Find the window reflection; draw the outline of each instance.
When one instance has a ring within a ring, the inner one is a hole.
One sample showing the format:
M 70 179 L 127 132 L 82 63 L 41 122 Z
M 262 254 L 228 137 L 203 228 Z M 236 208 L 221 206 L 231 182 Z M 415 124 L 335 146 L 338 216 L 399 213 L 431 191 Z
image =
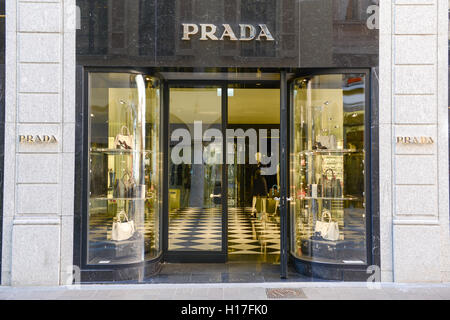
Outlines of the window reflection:
M 365 75 L 359 74 L 343 75 L 338 74 L 316 76 L 296 80 L 294 87 L 293 113 L 294 125 L 291 132 L 291 139 L 294 143 L 291 149 L 291 194 L 295 199 L 291 205 L 291 213 L 293 233 L 292 255 L 305 260 L 339 264 L 363 264 L 367 262 L 366 251 L 365 166 L 364 162 L 365 156 Z
M 161 174 L 160 129 L 160 92 L 158 79 L 137 74 L 117 73 L 91 73 L 89 77 L 90 90 L 89 95 L 89 171 L 88 260 L 88 264 L 124 264 L 140 262 L 157 257 L 160 251 L 159 227 L 161 202 Z

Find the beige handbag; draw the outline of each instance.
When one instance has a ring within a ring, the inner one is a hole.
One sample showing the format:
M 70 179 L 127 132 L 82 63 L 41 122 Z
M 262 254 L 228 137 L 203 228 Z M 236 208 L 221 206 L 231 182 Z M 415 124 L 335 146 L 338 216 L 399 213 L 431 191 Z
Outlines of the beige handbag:
M 317 136 L 316 141 L 320 143 L 320 144 L 328 149 L 329 149 L 333 150 L 337 148 L 337 143 L 336 138 L 334 135 L 324 136 L 319 136 L 321 135 Z
M 127 126 L 122 126 L 120 132 L 116 137 L 114 141 L 114 147 L 117 149 L 121 149 L 130 150 L 134 149 L 134 139 L 133 135 L 131 135 L 129 130 Z
M 113 222 L 111 239 L 115 241 L 120 241 L 127 240 L 132 237 L 135 232 L 135 226 L 133 221 L 129 221 L 127 215 L 124 211 L 121 211 L 117 216 L 117 221 Z M 126 218 L 123 222 L 122 217 Z
M 328 210 L 324 210 L 321 222 L 320 220 L 316 221 L 315 228 L 314 232 L 320 233 L 321 237 L 325 239 L 326 240 L 335 241 L 339 240 L 340 235 L 338 223 L 333 221 L 332 220 L 330 212 Z M 326 216 L 328 219 L 328 221 L 325 221 Z

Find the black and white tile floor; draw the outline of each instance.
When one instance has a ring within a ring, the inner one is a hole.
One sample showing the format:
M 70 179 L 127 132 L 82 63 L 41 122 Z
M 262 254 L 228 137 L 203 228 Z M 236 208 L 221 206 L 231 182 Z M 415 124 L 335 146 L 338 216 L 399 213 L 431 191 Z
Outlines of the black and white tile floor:
M 220 208 L 201 209 L 203 208 L 188 208 L 179 210 L 170 213 L 169 230 L 169 251 L 221 251 L 222 245 L 222 214 Z
M 279 219 L 268 215 L 264 216 L 258 215 L 259 217 L 255 218 L 251 218 L 251 208 L 230 208 L 228 218 L 228 253 L 231 255 L 249 254 L 280 255 L 280 230 Z
M 214 209 L 188 208 L 172 213 L 169 226 L 169 250 L 174 251 L 221 251 L 222 243 L 222 221 L 220 209 L 212 208 Z M 271 254 L 275 255 L 279 255 L 280 251 L 280 239 L 279 224 L 276 219 L 268 216 L 265 218 L 251 218 L 251 208 L 229 208 L 228 223 L 228 252 L 231 256 L 240 254 L 249 255 L 262 254 L 267 255 Z
M 169 230 L 169 250 L 178 251 L 201 251 L 205 250 L 212 251 L 221 251 L 222 241 L 222 221 L 220 209 L 211 209 L 189 208 L 180 210 L 171 214 Z M 279 224 L 275 218 L 267 217 L 267 220 L 250 217 L 251 208 L 230 208 L 228 219 L 228 240 L 229 254 L 279 254 L 280 250 L 280 241 Z

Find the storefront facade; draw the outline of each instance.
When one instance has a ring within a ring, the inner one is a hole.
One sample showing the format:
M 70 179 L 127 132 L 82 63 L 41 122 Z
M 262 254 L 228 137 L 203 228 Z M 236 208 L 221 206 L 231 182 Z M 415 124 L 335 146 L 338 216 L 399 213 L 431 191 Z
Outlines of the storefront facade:
M 448 189 L 447 49 L 447 1 L 398 2 L 358 1 L 106 1 L 77 1 L 57 2 L 11 2 L 6 4 L 6 81 L 5 136 L 5 173 L 2 246 L 2 285 L 65 284 L 73 278 L 82 282 L 145 281 L 159 272 L 162 263 L 223 263 L 240 256 L 256 254 L 251 248 L 264 248 L 265 255 L 279 263 L 280 278 L 286 278 L 289 264 L 304 276 L 339 281 L 366 281 L 369 277 L 384 281 L 449 281 L 450 273 Z M 259 240 L 248 239 L 240 221 L 250 222 Z M 271 190 L 255 191 L 262 178 Z M 252 214 L 274 210 L 270 215 Z M 425 12 L 427 19 L 414 19 Z

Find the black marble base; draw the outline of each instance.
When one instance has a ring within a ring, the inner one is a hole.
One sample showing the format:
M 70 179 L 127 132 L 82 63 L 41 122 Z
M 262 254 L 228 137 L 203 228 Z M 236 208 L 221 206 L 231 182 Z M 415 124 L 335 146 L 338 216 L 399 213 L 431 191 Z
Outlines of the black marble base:
M 83 269 L 81 271 L 81 283 L 114 283 L 118 282 L 131 283 L 141 282 L 145 279 L 159 273 L 161 269 L 161 257 L 157 259 L 140 264 L 119 266 L 115 266 L 109 269 L 104 268 L 100 269 L 99 268 Z
M 324 264 L 313 262 L 301 260 L 291 256 L 291 259 L 296 271 L 302 275 L 307 277 L 323 279 L 323 280 L 344 281 L 366 281 L 369 277 L 371 275 L 366 273 L 367 267 L 366 265 L 356 266 L 344 266 L 328 264 Z

